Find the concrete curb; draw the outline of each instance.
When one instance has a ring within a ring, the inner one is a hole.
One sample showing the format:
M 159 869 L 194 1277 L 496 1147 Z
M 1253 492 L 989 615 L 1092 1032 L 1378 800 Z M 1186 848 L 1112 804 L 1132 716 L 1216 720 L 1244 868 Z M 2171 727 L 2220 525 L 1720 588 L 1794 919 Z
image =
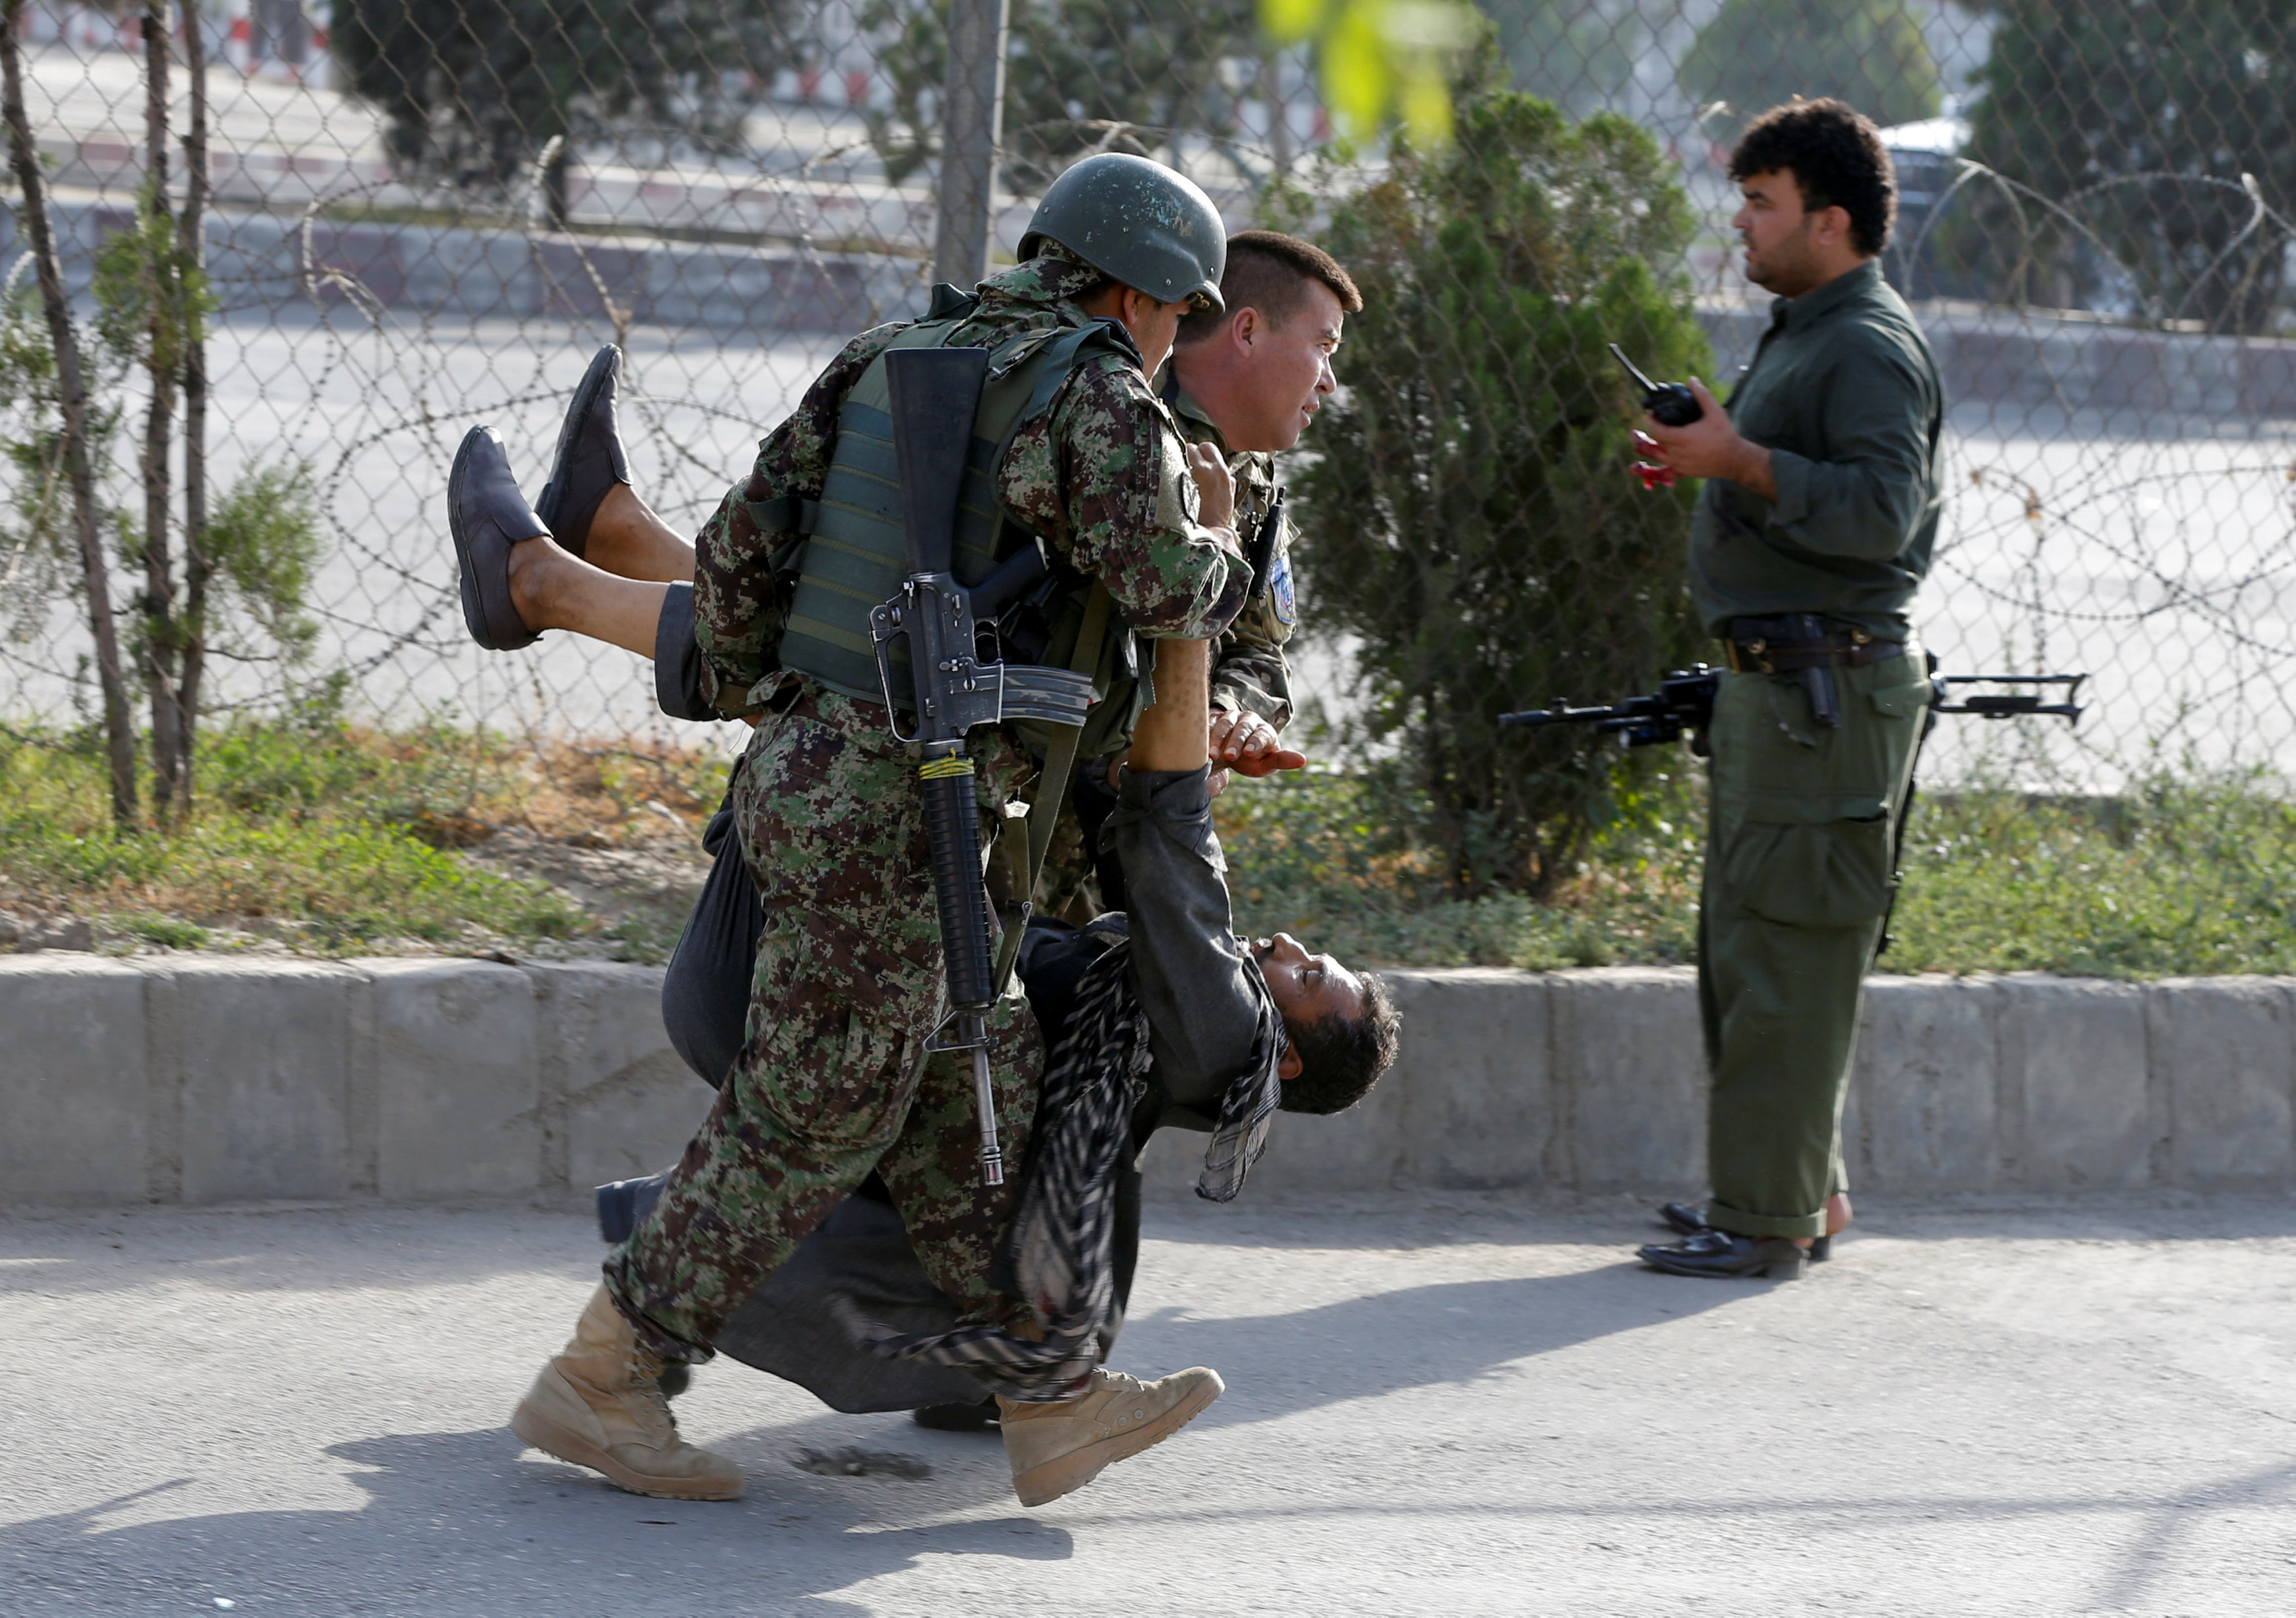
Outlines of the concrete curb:
M 1845 1162 L 1853 1189 L 1906 1194 L 2054 1192 L 2153 1188 L 2296 1188 L 2296 979 L 2261 977 L 2176 979 L 2138 984 L 2023 975 L 1870 979 L 1844 1130 Z M 1686 968 L 1623 968 L 1535 975 L 1494 970 L 1393 970 L 1387 974 L 1407 1020 L 1398 1066 L 1360 1108 L 1332 1120 L 1279 1115 L 1253 1188 L 1273 1193 L 1425 1189 L 1695 1193 L 1704 1188 L 1703 1071 L 1693 974 Z M 1168 1131 L 1150 1150 L 1152 1181 L 1181 1188 L 1193 1177 L 1201 1143 Z
M 414 1201 L 570 1191 L 660 1167 L 676 1157 L 713 1099 L 668 1048 L 659 1017 L 660 970 L 607 963 L 512 967 L 463 960 L 385 960 L 340 964 L 183 955 L 150 962 L 45 953 L 0 959 L 0 1204 L 204 1203 L 369 1197 Z
M 43 952 L 0 958 L 0 1205 L 373 1198 L 413 1202 L 504 1196 L 562 1197 L 672 1162 L 713 1099 L 668 1049 L 659 1015 L 659 969 L 610 964 L 508 966 L 456 959 L 325 962 L 188 955 L 124 960 Z M 2021 976 L 1873 979 L 1844 1137 L 1854 1188 L 1906 1193 L 2296 1186 L 2296 979 L 2236 977 L 2133 984 Z M 1390 971 L 1407 1030 L 1398 1066 L 1362 1107 L 1333 1120 L 1281 1115 L 1253 1187 L 1265 1193 L 1431 1189 L 1696 1192 L 1703 1185 L 1702 1074 L 1693 975 L 1685 968 L 1625 968 L 1537 975 L 1487 969 Z M 1168 1132 L 1151 1151 L 1152 1183 L 1183 1193 L 1199 1162 L 1201 1140 Z

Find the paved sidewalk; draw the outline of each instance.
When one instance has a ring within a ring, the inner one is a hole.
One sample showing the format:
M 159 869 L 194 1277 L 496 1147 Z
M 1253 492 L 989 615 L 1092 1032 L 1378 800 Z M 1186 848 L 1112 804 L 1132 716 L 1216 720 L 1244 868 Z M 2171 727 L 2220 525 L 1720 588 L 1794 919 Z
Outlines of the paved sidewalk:
M 1119 1362 L 1148 1375 L 1201 1361 L 1223 1370 L 1231 1392 L 1191 1429 L 1056 1505 L 1029 1512 L 1012 1500 L 996 1442 L 825 1411 L 793 1389 L 729 1363 L 706 1369 L 680 1408 L 689 1433 L 746 1466 L 750 1497 L 720 1507 L 643 1500 L 519 1447 L 500 1424 L 591 1286 L 598 1251 L 577 1217 L 533 1212 L 324 1208 L 0 1219 L 0 1614 L 2284 1614 L 2296 1609 L 2296 1205 L 2246 1201 L 1871 1209 L 1859 1235 L 1806 1284 L 1716 1284 L 1656 1276 L 1625 1261 L 1649 1230 L 1624 1201 L 1566 1211 L 1456 1197 L 1232 1209 L 1152 1205 L 1137 1310 Z M 845 1446 L 910 1457 L 931 1475 L 817 1475 L 794 1463 Z

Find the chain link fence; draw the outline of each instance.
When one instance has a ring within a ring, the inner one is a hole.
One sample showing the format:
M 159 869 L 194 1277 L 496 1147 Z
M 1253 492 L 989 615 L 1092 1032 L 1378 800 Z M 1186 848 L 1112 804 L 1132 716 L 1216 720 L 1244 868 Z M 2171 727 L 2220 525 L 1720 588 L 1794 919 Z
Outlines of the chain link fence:
M 193 17 L 165 10 L 172 192 L 181 205 L 191 55 L 206 59 L 207 483 L 216 504 L 306 468 L 323 545 L 305 593 L 316 635 L 290 658 L 254 620 L 209 681 L 210 713 L 263 708 L 335 672 L 359 712 L 392 725 L 444 717 L 535 732 L 693 744 L 707 732 L 662 722 L 632 658 L 561 633 L 516 655 L 480 653 L 463 637 L 443 511 L 447 469 L 467 426 L 492 422 L 538 492 L 565 397 L 597 344 L 627 348 L 626 430 L 639 489 L 675 524 L 695 527 L 845 335 L 922 310 L 941 229 L 943 102 L 952 80 L 949 6 L 916 0 L 709 0 L 663 8 L 570 0 L 211 0 Z M 2256 8 L 2173 0 L 2136 9 L 1888 0 L 1487 0 L 1500 72 L 1578 118 L 1611 111 L 1651 132 L 1693 212 L 1683 275 L 1726 382 L 1768 318 L 1734 266 L 1724 154 L 1744 116 L 1795 93 L 1844 94 L 1890 127 L 1903 195 L 1889 274 L 1915 300 L 1939 355 L 1951 405 L 1948 508 L 1920 625 L 1950 671 L 2087 672 L 2093 713 L 2079 728 L 1964 725 L 1940 736 L 1932 778 L 1977 773 L 2050 790 L 2112 791 L 2157 768 L 2295 770 L 2296 356 L 2288 272 L 2296 210 L 2296 46 Z M 1377 139 L 1340 148 L 1310 47 L 1273 48 L 1242 0 L 1013 0 L 1002 83 L 1003 160 L 988 215 L 991 260 L 1009 257 L 1035 194 L 1065 163 L 1100 149 L 1144 151 L 1196 177 L 1238 228 L 1275 215 L 1310 233 L 1389 166 Z M 135 226 L 149 151 L 145 13 L 26 1 L 13 11 L 26 107 L 82 328 L 96 332 L 99 249 Z M 86 618 L 22 399 L 0 401 L 17 452 L 0 473 L 0 568 L 10 633 L 0 645 L 0 722 L 30 731 L 97 713 Z M 102 378 L 118 422 L 103 481 L 116 601 L 134 616 L 144 368 L 122 360 Z M 1310 633 L 1300 650 L 1301 691 L 1336 710 L 1350 702 L 1349 644 Z M 11 295 L 31 297 L 19 192 L 10 185 L 0 263 Z M 1527 355 L 1513 384 L 1529 396 L 1550 383 Z

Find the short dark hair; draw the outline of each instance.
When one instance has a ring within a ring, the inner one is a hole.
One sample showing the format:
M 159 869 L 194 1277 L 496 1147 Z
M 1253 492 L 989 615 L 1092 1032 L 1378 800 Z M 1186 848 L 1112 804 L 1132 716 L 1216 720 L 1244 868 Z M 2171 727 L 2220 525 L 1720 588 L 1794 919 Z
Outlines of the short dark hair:
M 1280 1107 L 1283 1111 L 1316 1115 L 1336 1114 L 1359 1102 L 1396 1058 L 1401 1018 L 1384 978 L 1368 973 L 1360 977 L 1364 1003 L 1360 1014 L 1352 1019 L 1331 1014 L 1309 1023 L 1288 1028 L 1292 1045 L 1302 1059 L 1301 1072 L 1283 1085 Z
M 1839 206 L 1849 212 L 1852 242 L 1864 255 L 1878 255 L 1886 244 L 1896 213 L 1897 188 L 1893 163 L 1874 122 L 1844 102 L 1831 98 L 1792 102 L 1768 110 L 1750 126 L 1731 153 L 1728 172 L 1734 182 L 1783 169 L 1792 173 L 1807 211 Z
M 1363 306 L 1360 291 L 1348 273 L 1324 249 L 1293 236 L 1270 231 L 1250 230 L 1230 236 L 1220 286 L 1226 310 L 1197 309 L 1183 318 L 1176 341 L 1182 347 L 1208 338 L 1226 324 L 1229 313 L 1249 306 L 1259 311 L 1271 324 L 1281 326 L 1300 310 L 1307 284 L 1318 282 L 1332 291 L 1346 314 L 1360 313 Z

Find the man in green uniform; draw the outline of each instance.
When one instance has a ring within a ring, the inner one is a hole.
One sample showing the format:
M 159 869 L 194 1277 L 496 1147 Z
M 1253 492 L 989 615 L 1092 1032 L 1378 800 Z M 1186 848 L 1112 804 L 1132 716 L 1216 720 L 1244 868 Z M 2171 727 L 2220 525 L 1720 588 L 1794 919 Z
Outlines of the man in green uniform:
M 1882 280 L 1878 260 L 1895 210 L 1892 166 L 1872 123 L 1837 101 L 1775 108 L 1751 126 L 1732 156 L 1748 278 L 1777 295 L 1770 326 L 1726 408 L 1693 380 L 1702 419 L 1680 428 L 1649 421 L 1644 450 L 1682 474 L 1706 478 L 1689 542 L 1693 604 L 1727 653 L 1711 727 L 1711 805 L 1701 916 L 1699 989 L 1711 1085 L 1706 1228 L 1641 1255 L 1667 1272 L 1702 1276 L 1795 1276 L 1849 1214 L 1838 1134 L 1864 984 L 1891 889 L 1893 841 L 1929 690 L 1907 613 L 1930 563 L 1940 506 L 1941 391 L 1931 353 L 1903 299 Z
M 737 827 L 765 913 L 744 1051 L 651 1214 L 606 1263 L 604 1285 L 512 1419 L 520 1437 L 639 1492 L 692 1499 L 733 1499 L 742 1487 L 738 1467 L 679 1440 L 658 1385 L 667 1362 L 705 1361 L 723 1320 L 874 1167 L 884 1177 L 932 1279 L 981 1322 L 1024 1337 L 1039 1329 L 1029 1303 L 996 1289 L 987 1263 L 1021 1189 L 977 1186 L 972 1163 L 906 1141 L 906 1126 L 944 1112 L 965 1082 L 957 1060 L 926 1049 L 945 1012 L 944 972 L 915 764 L 894 733 L 866 649 L 866 609 L 899 587 L 899 490 L 890 453 L 882 357 L 893 346 L 978 345 L 993 353 L 959 520 L 957 576 L 970 584 L 1021 545 L 1041 544 L 1054 564 L 1054 588 L 1037 605 L 1044 662 L 1085 666 L 1103 696 L 1087 732 L 1117 742 L 1137 711 L 1142 635 L 1202 639 L 1221 633 L 1244 604 L 1250 573 L 1232 524 L 1232 484 L 1217 455 L 1191 449 L 1148 381 L 1192 303 L 1218 304 L 1225 233 L 1208 200 L 1185 178 L 1146 160 L 1111 155 L 1077 165 L 1048 191 L 1022 242 L 1022 263 L 914 326 L 877 328 L 846 345 L 699 535 L 693 583 L 703 694 L 721 714 L 757 724 L 734 797 Z M 1216 1374 L 1198 1368 L 1150 1384 L 1103 1369 L 1006 1416 L 1017 1488 L 1030 1493 L 1019 1460 L 1077 1483 L 1185 1424 L 1220 1391 Z M 600 494 L 574 519 L 556 480 L 544 494 L 549 522 L 525 508 L 491 434 L 467 438 L 448 492 L 470 628 L 484 644 L 532 634 L 514 608 L 513 551 L 557 525 L 585 528 Z M 1034 772 L 1028 744 L 1008 728 L 976 736 L 979 804 L 992 822 Z M 991 1018 L 999 1109 L 1013 1128 L 1007 1150 L 1025 1160 L 1024 1109 L 1011 1091 L 1034 1032 L 1009 999 Z

